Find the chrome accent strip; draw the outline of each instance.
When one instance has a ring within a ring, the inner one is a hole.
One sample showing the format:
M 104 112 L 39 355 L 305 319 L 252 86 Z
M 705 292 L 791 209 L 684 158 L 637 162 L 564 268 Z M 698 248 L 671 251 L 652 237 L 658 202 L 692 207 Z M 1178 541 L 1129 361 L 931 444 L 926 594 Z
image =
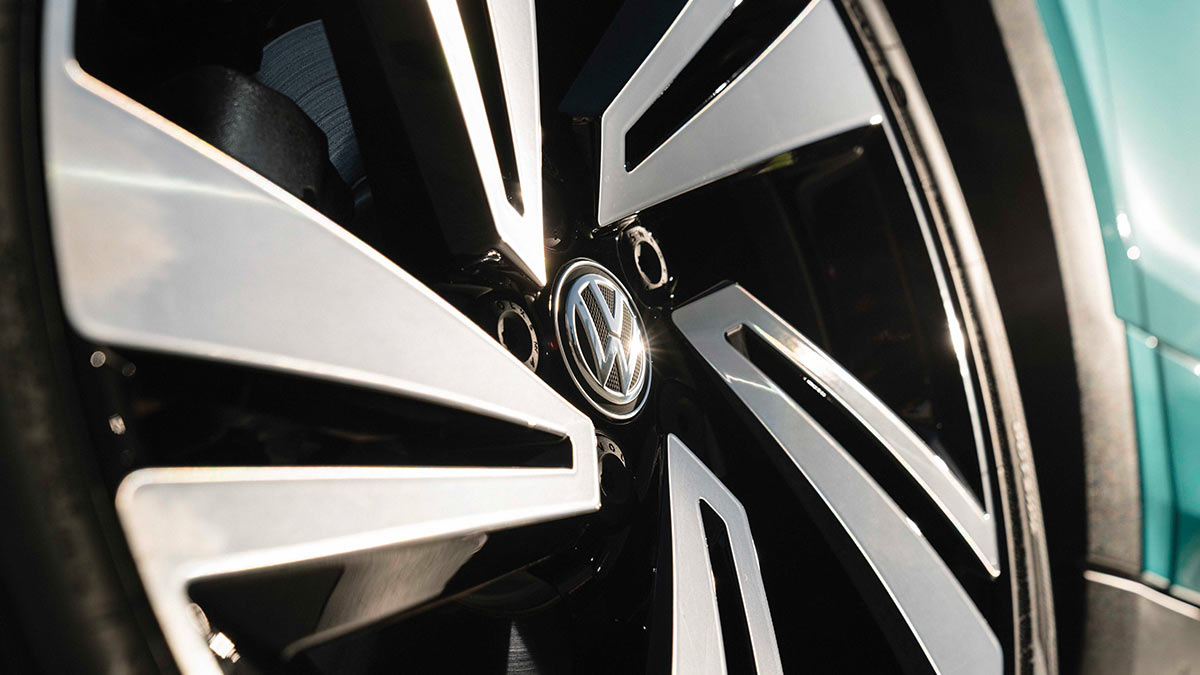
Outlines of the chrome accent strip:
M 727 671 L 713 574 L 707 540 L 701 518 L 700 501 L 706 502 L 726 524 L 741 592 L 757 672 L 763 674 L 783 672 L 777 642 L 752 536 L 744 508 L 732 494 L 677 436 L 668 435 L 666 456 L 669 490 L 672 573 L 672 673 L 723 673 Z
M 1136 581 L 1094 570 L 1085 570 L 1083 575 L 1086 580 L 1135 594 L 1163 608 L 1196 621 L 1200 621 L 1200 607 L 1168 595 Z
M 1169 591 L 1172 595 L 1185 601 L 1192 606 L 1200 605 L 1200 592 L 1178 584 L 1173 584 L 1169 586 Z
M 1002 672 L 1004 655 L 994 633 L 948 568 L 909 519 L 853 458 L 790 398 L 727 341 L 728 332 L 743 326 L 754 330 L 787 357 L 810 372 L 830 394 L 839 397 L 927 489 L 965 536 L 977 533 L 965 527 L 981 527 L 987 520 L 963 487 L 934 462 L 932 454 L 890 411 L 836 364 L 740 287 L 731 285 L 682 306 L 671 315 L 675 325 L 778 444 L 849 535 L 909 625 L 933 667 L 940 672 Z M 989 540 L 995 551 L 995 533 L 989 527 L 975 543 L 979 553 Z M 959 518 L 974 518 L 965 524 Z
M 1188 673 L 1200 660 L 1200 643 L 1195 639 L 1200 630 L 1200 608 L 1146 587 L 1138 582 L 1093 570 L 1084 570 L 1085 599 L 1089 612 L 1082 624 L 1084 648 L 1080 656 L 1078 672 L 1094 675 L 1124 675 L 1130 673 Z
M 592 423 L 471 322 L 393 263 L 276 185 L 84 72 L 73 57 L 74 3 L 61 0 L 46 6 L 42 81 L 48 201 L 66 318 L 83 335 L 96 342 L 240 364 L 367 387 L 478 413 L 568 437 L 574 450 L 571 469 L 465 468 L 238 468 L 142 469 L 128 476 L 118 490 L 116 507 L 149 599 L 173 655 L 187 672 L 220 673 L 192 619 L 186 586 L 201 577 L 414 542 L 476 536 L 488 530 L 583 513 L 599 507 L 598 471 Z
M 816 0 L 748 67 L 699 112 L 632 171 L 625 170 L 625 135 L 741 0 L 690 0 L 654 49 L 614 99 L 601 118 L 601 145 L 598 219 L 602 226 L 783 152 L 867 123 L 883 113 L 871 80 L 832 2 Z

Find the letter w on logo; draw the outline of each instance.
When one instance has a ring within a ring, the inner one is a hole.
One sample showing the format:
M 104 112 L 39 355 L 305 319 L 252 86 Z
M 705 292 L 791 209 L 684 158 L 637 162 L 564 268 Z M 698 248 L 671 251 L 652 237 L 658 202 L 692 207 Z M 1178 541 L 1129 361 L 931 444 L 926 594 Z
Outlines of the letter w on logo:
M 636 365 L 642 349 L 640 344 L 626 345 L 622 340 L 624 322 L 628 313 L 623 295 L 618 292 L 613 292 L 614 306 L 610 308 L 597 281 L 592 280 L 579 289 L 577 301 L 572 303 L 572 310 L 577 314 L 590 345 L 593 356 L 593 372 L 599 384 L 607 388 L 607 382 L 613 368 L 617 368 L 619 379 L 619 393 L 624 396 L 630 392 Z M 597 326 L 592 314 L 588 311 L 584 297 L 589 292 L 600 311 L 604 326 Z M 639 341 L 635 331 L 634 342 Z

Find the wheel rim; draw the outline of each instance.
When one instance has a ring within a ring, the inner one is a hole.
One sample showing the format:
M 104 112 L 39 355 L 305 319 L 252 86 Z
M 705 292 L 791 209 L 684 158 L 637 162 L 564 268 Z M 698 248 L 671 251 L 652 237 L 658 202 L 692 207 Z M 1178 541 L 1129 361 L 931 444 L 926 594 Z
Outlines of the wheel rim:
M 174 657 L 190 672 L 217 672 L 210 636 L 197 631 L 192 589 L 198 581 L 379 551 L 387 561 L 359 564 L 365 578 L 391 574 L 388 596 L 333 616 L 288 645 L 283 656 L 441 598 L 449 581 L 485 544 L 490 532 L 589 514 L 601 508 L 601 462 L 595 451 L 597 412 L 577 404 L 580 391 L 533 371 L 418 278 L 281 188 L 84 71 L 73 57 L 74 6 L 65 1 L 48 4 L 43 60 L 47 184 L 58 273 L 68 322 L 89 343 L 224 363 L 378 391 L 531 429 L 569 447 L 564 460 L 531 466 L 241 467 L 139 468 L 122 480 L 115 505 L 148 596 Z M 651 347 L 699 355 L 730 404 L 758 426 L 787 480 L 804 483 L 802 504 L 837 522 L 921 652 L 916 662 L 937 671 L 1001 672 L 1006 660 L 998 635 L 942 557 L 882 485 L 738 343 L 741 333 L 774 349 L 815 392 L 849 414 L 902 469 L 953 528 L 989 580 L 1000 577 L 1005 563 L 985 446 L 966 329 L 959 326 L 953 284 L 933 265 L 971 415 L 983 492 L 978 498 L 931 447 L 847 370 L 736 282 L 682 303 L 649 304 L 669 277 L 659 244 L 648 234 L 663 268 L 652 284 L 633 259 L 638 304 L 647 312 Z M 755 58 L 634 165 L 627 161 L 629 131 L 742 3 L 733 0 L 687 3 L 610 101 L 594 114 L 599 132 L 597 197 L 590 236 L 632 231 L 630 218 L 690 191 L 850 130 L 879 126 L 903 177 L 930 256 L 939 251 L 888 111 L 836 4 L 823 0 L 799 8 Z M 559 271 L 544 214 L 537 39 L 533 3 L 485 3 L 502 95 L 497 109 L 464 13 L 453 3 L 430 2 L 398 10 L 377 9 L 381 26 L 420 12 L 424 43 L 444 58 L 449 78 L 430 99 L 454 112 L 456 120 L 441 126 L 436 113 L 400 110 L 413 134 L 437 127 L 436 143 L 457 132 L 450 156 L 472 158 L 448 178 L 473 187 L 455 208 L 473 225 L 448 225 L 446 188 L 430 187 L 451 252 L 501 264 L 524 279 L 541 308 Z M 681 436 L 652 425 L 663 484 L 670 585 L 669 662 L 673 672 L 734 670 L 739 657 L 766 673 L 784 668 L 747 510 Z M 713 575 L 724 548 L 726 543 L 740 598 L 740 615 Z M 730 654 L 731 617 L 744 624 L 748 653 Z M 584 69 L 576 88 L 596 75 Z M 348 582 L 342 596 L 362 591 Z

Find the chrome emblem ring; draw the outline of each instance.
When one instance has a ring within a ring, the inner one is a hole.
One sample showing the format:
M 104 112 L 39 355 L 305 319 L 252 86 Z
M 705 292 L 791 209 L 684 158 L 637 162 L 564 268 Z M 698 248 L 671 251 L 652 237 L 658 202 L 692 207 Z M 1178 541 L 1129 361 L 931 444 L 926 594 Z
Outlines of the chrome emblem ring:
M 631 296 L 622 284 L 603 267 L 593 261 L 580 259 L 568 264 L 560 274 L 554 289 L 553 302 L 557 340 L 568 371 L 582 394 L 597 410 L 615 419 L 628 419 L 637 414 L 645 400 L 650 378 L 650 356 L 645 330 Z

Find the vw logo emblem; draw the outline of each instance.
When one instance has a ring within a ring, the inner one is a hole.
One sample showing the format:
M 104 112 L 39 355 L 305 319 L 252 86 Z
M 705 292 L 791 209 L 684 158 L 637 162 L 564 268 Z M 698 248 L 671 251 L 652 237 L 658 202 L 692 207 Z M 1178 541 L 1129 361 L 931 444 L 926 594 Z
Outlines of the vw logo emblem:
M 645 399 L 650 377 L 650 359 L 645 330 L 631 297 L 622 284 L 604 268 L 590 260 L 577 260 L 568 265 L 560 274 L 555 286 L 553 299 L 558 343 L 569 373 L 586 399 L 600 411 L 615 419 L 628 419 L 637 413 Z

